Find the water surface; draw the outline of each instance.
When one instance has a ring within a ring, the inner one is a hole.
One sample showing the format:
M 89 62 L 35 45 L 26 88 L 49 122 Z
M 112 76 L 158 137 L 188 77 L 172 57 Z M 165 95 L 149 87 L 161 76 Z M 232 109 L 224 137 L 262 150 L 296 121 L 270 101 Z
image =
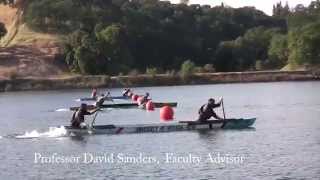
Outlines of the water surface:
M 226 116 L 230 118 L 244 118 L 257 117 L 255 130 L 225 130 L 201 132 L 196 131 L 148 134 L 111 135 L 89 136 L 81 138 L 66 137 L 22 139 L 0 138 L 0 175 L 1 179 L 120 179 L 193 179 L 320 179 L 320 157 L 319 153 L 320 145 L 320 82 L 283 82 L 276 83 L 229 84 L 213 85 L 160 87 L 134 88 L 138 94 L 150 92 L 154 101 L 175 101 L 179 103 L 175 113 L 175 121 L 184 120 L 194 120 L 197 116 L 198 108 L 210 97 L 219 98 L 224 97 Z M 54 112 L 54 109 L 78 105 L 73 99 L 90 95 L 90 90 L 64 90 L 62 91 L 25 92 L 0 93 L 0 136 L 34 130 L 41 132 L 47 131 L 49 127 L 69 124 L 71 112 Z M 109 162 L 97 163 L 35 163 L 35 152 L 44 156 L 57 156 L 66 157 L 81 156 L 85 153 L 91 154 L 96 157 L 113 154 L 134 157 L 149 157 L 158 159 L 156 163 Z M 96 124 L 128 124 L 159 123 L 159 110 L 148 112 L 137 109 L 110 109 L 98 114 Z M 243 163 L 221 163 L 208 161 L 209 153 L 215 157 L 220 155 L 226 157 L 244 157 Z M 168 163 L 165 156 L 171 153 L 176 157 L 201 157 L 201 162 Z M 111 93 L 115 95 L 120 94 L 120 89 L 110 89 Z M 221 110 L 217 108 L 217 113 L 222 114 Z M 88 121 L 93 118 L 89 116 Z

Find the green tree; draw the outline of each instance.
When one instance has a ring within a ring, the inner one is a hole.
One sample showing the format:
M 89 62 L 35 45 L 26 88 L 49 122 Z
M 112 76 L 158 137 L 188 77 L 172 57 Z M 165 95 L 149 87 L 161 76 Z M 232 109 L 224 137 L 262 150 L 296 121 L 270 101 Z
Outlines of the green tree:
M 215 56 L 213 60 L 214 67 L 216 67 L 217 71 L 224 71 L 222 72 L 229 71 L 235 71 L 239 70 L 238 62 L 234 56 L 234 52 L 235 46 L 233 41 L 225 41 L 220 43 L 215 53 Z
M 99 32 L 97 35 L 97 38 L 99 42 L 100 46 L 100 50 L 104 56 L 108 59 L 108 63 L 110 64 L 111 69 L 108 70 L 113 73 L 122 72 L 126 72 L 131 68 L 129 68 L 132 63 L 132 57 L 130 52 L 126 44 L 126 34 L 123 29 L 121 25 L 117 24 L 112 24 Z
M 230 41 L 222 42 L 218 48 L 213 62 L 218 71 L 241 71 L 255 69 L 257 60 L 260 60 L 261 68 L 263 64 L 265 64 L 268 58 L 268 50 L 272 37 L 278 33 L 279 33 L 279 29 L 270 29 L 263 27 L 253 28 L 248 30 L 243 37 L 238 37 L 235 41 Z
M 313 23 L 306 25 L 301 28 L 294 29 L 289 32 L 288 43 L 290 55 L 289 54 L 289 59 L 290 63 L 295 64 L 301 65 L 304 64 L 319 64 L 320 62 L 320 48 L 319 50 L 320 44 L 320 24 L 319 22 L 317 23 Z
M 268 59 L 267 66 L 273 68 L 278 68 L 282 67 L 287 64 L 288 60 L 289 53 L 288 46 L 288 36 L 286 35 L 281 34 L 277 34 L 273 36 L 271 40 L 268 52 Z
M 282 6 L 282 2 L 280 0 L 280 2 L 273 6 L 273 16 L 285 18 L 286 17 L 290 14 L 290 9 L 287 1 L 285 6 Z
M 82 74 L 97 74 L 98 70 L 97 71 L 97 66 L 96 59 L 97 57 L 95 53 L 84 47 L 80 46 L 81 47 L 76 48 L 74 56 L 76 61 L 78 64 L 79 69 Z
M 79 65 L 77 61 L 80 58 L 76 59 L 75 56 L 75 52 L 77 48 L 82 46 L 82 38 L 87 36 L 89 35 L 85 32 L 80 30 L 78 30 L 72 33 L 66 38 L 63 51 L 64 51 L 65 59 L 65 61 L 69 68 L 72 72 L 80 72 Z M 79 51 L 78 54 L 79 56 Z

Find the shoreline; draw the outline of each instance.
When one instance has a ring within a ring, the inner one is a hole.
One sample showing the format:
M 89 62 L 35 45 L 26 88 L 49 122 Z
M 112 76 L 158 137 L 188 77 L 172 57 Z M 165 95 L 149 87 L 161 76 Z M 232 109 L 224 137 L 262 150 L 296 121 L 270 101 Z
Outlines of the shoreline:
M 309 71 L 253 71 L 251 72 L 237 72 L 215 73 L 197 73 L 187 77 L 182 77 L 178 75 L 173 75 L 161 74 L 155 75 L 119 76 L 94 75 L 84 76 L 77 75 L 75 76 L 51 78 L 20 78 L 8 80 L 0 80 L 0 92 L 15 91 L 42 90 L 78 89 L 97 87 L 102 88 L 111 88 L 151 86 L 163 86 L 186 85 L 216 84 L 229 83 L 243 83 L 266 82 L 293 81 L 315 81 L 320 80 L 320 76 L 316 75 Z

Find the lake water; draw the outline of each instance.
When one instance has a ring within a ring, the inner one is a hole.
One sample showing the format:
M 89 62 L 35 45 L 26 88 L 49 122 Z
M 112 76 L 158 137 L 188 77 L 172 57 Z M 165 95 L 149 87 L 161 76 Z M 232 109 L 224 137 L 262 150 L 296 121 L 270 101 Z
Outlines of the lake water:
M 198 109 L 210 97 L 218 98 L 223 96 L 227 118 L 242 118 L 258 117 L 254 125 L 255 129 L 239 130 L 219 130 L 203 132 L 193 131 L 182 132 L 87 136 L 82 138 L 62 137 L 43 137 L 28 139 L 20 139 L 8 138 L 4 136 L 35 130 L 42 133 L 48 131 L 49 127 L 69 124 L 72 112 L 54 112 L 55 109 L 79 105 L 73 99 L 89 96 L 91 90 L 75 90 L 28 92 L 12 92 L 0 94 L 0 137 L 0 179 L 148 179 L 287 179 L 320 179 L 320 82 L 283 82 L 275 83 L 228 84 L 212 85 L 134 88 L 135 92 L 141 94 L 148 91 L 154 100 L 163 102 L 170 101 L 178 102 L 178 106 L 175 110 L 175 121 L 184 120 L 194 120 L 197 116 Z M 148 112 L 137 109 L 109 109 L 97 115 L 96 124 L 127 124 L 160 123 L 159 110 Z M 64 162 L 59 162 L 40 161 L 39 156 L 48 158 L 52 157 L 64 159 Z M 120 94 L 120 89 L 109 89 L 114 96 Z M 92 161 L 91 157 L 102 158 L 101 162 Z M 221 115 L 221 110 L 217 108 L 217 113 Z M 87 117 L 89 123 L 93 117 Z

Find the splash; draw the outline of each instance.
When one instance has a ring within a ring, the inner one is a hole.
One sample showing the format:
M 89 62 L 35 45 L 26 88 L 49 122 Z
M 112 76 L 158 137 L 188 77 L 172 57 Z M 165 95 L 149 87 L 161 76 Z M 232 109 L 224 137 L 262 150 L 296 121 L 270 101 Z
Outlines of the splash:
M 61 109 L 57 109 L 54 111 L 58 112 L 71 111 L 69 109 L 63 108 L 59 108 Z
M 30 132 L 26 132 L 25 134 L 21 135 L 15 136 L 15 138 L 22 139 L 32 138 L 47 137 L 61 137 L 66 135 L 67 133 L 66 128 L 62 126 L 60 127 L 50 127 L 48 131 L 41 133 L 36 130 L 34 130 Z

